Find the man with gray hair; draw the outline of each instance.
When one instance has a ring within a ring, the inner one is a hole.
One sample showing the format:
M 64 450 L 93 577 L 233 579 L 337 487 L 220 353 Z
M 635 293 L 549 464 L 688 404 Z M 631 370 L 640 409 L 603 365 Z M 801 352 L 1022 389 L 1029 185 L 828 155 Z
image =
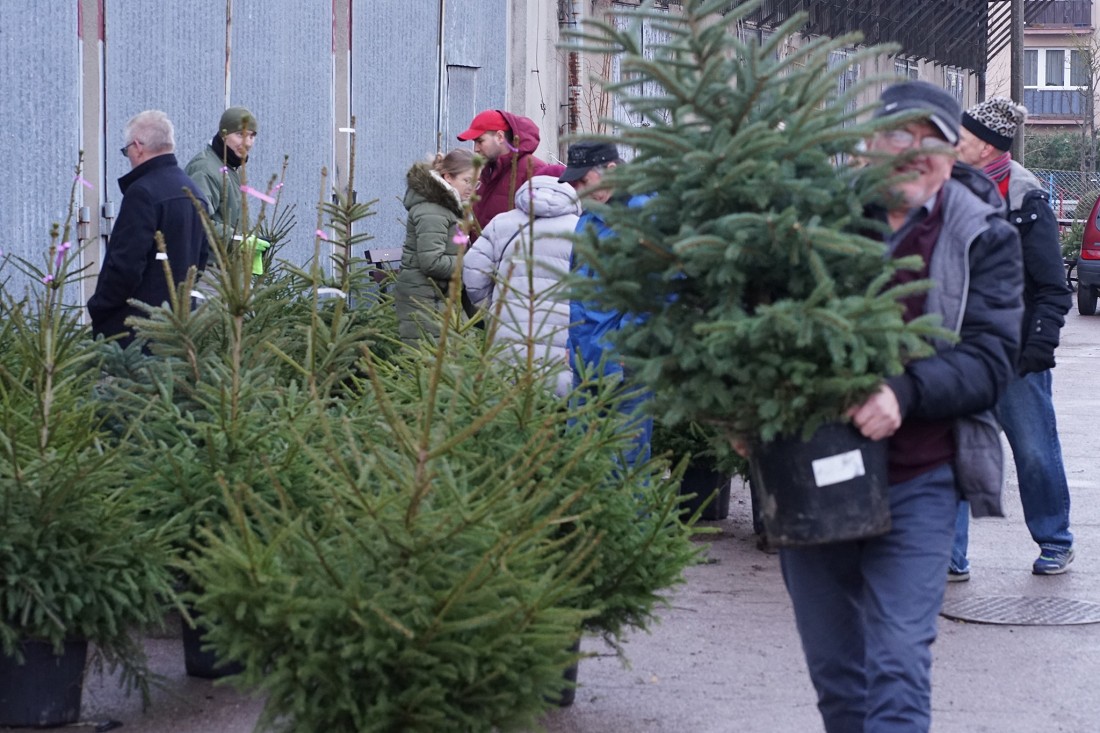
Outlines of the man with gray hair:
M 87 304 L 94 334 L 106 337 L 118 336 L 123 348 L 134 340 L 134 330 L 126 321 L 131 316 L 141 316 L 144 312 L 130 304 L 131 299 L 158 306 L 169 300 L 169 286 L 164 269 L 165 258 L 176 282 L 182 281 L 193 266 L 201 273 L 207 262 L 209 251 L 201 217 L 187 191 L 206 204 L 196 185 L 180 168 L 174 153 L 175 146 L 173 125 L 163 111 L 148 110 L 133 116 L 126 125 L 121 153 L 131 163 L 131 171 L 118 180 L 123 197 L 114 227 L 110 235 L 95 291 Z M 164 237 L 165 253 L 159 252 L 155 236 L 158 232 Z

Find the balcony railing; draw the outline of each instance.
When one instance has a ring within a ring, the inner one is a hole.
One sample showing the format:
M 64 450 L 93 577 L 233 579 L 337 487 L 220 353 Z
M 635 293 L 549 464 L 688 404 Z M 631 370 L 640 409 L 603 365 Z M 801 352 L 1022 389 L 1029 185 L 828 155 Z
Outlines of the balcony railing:
M 1086 100 L 1084 92 L 1076 89 L 1024 89 L 1024 103 L 1029 112 L 1029 116 L 1036 116 L 1071 118 L 1082 118 L 1085 112 Z
M 889 42 L 898 44 L 903 55 L 979 71 L 986 69 L 989 35 L 989 4 L 982 0 L 819 0 L 764 0 L 745 18 L 750 22 L 766 27 L 775 27 L 795 13 L 805 11 L 809 17 L 805 29 L 808 33 L 832 37 L 855 31 L 861 32 L 866 44 Z M 730 0 L 729 6 L 739 6 L 748 0 Z
M 1043 27 L 1090 27 L 1092 23 L 1092 0 L 1054 0 L 1047 2 L 1034 2 L 1025 0 L 1025 4 L 1031 6 L 1040 6 L 1033 17 L 1030 10 L 1025 10 L 1025 16 L 1029 19 L 1028 28 Z

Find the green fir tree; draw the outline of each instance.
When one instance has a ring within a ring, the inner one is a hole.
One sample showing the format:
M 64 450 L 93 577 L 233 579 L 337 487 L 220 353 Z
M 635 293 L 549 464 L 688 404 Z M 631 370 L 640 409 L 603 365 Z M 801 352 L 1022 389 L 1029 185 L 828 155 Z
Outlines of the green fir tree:
M 883 197 L 888 177 L 882 166 L 851 164 L 877 123 L 854 104 L 864 86 L 838 93 L 838 81 L 848 66 L 885 51 L 870 47 L 831 67 L 829 53 L 855 45 L 859 38 L 813 39 L 797 35 L 805 16 L 795 16 L 761 44 L 739 40 L 738 25 L 757 3 L 732 8 L 728 0 L 685 0 L 680 16 L 657 11 L 650 5 L 624 12 L 625 28 L 591 20 L 574 41 L 585 51 L 619 55 L 623 81 L 610 86 L 620 103 L 644 122 L 637 127 L 608 120 L 615 132 L 605 138 L 633 151 L 631 162 L 610 171 L 604 181 L 619 192 L 655 194 L 642 208 L 629 208 L 615 200 L 595 208 L 616 233 L 600 241 L 591 233 L 577 244 L 578 257 L 597 273 L 597 279 L 574 282 L 574 294 L 635 316 L 616 338 L 617 347 L 641 380 L 655 391 L 658 415 L 672 426 L 688 418 L 718 426 L 727 437 L 766 441 L 780 434 L 808 433 L 875 390 L 885 375 L 900 372 L 905 360 L 926 350 L 925 336 L 941 333 L 925 318 L 904 325 L 898 298 L 928 285 L 889 286 L 893 271 L 916 263 L 884 259 L 884 246 L 872 236 L 878 226 L 864 216 L 865 204 Z M 669 40 L 641 49 L 638 25 L 643 20 Z
M 92 670 L 119 667 L 121 683 L 128 689 L 137 686 L 147 700 L 151 679 L 139 631 L 160 623 L 173 593 L 168 564 L 171 528 L 138 520 L 143 496 L 127 472 L 128 451 L 110 428 L 101 391 L 105 348 L 81 321 L 82 306 L 71 304 L 79 276 L 82 244 L 72 236 L 79 166 L 69 194 L 69 215 L 64 225 L 54 225 L 49 246 L 39 263 L 0 256 L 0 571 L 0 655 L 21 659 L 23 642 L 46 642 L 59 654 L 66 641 L 89 641 Z M 5 288 L 8 273 L 13 267 L 21 269 L 33 284 L 20 298 Z

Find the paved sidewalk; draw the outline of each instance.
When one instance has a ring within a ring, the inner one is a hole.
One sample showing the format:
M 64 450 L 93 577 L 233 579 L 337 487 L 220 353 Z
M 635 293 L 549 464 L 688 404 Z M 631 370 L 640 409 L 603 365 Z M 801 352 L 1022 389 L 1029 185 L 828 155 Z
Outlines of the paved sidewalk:
M 543 722 L 550 733 L 811 733 L 822 730 L 775 556 L 754 549 L 747 496 L 743 489 L 735 491 L 729 520 L 711 523 L 720 532 L 707 538 L 709 563 L 691 568 L 652 632 L 631 634 L 623 645 L 630 666 L 625 668 L 600 639 L 585 639 L 582 649 L 595 655 L 580 664 L 578 699 L 571 708 L 551 712 Z M 971 624 L 941 619 L 939 639 L 934 647 L 933 730 L 939 733 L 1092 733 L 1100 729 L 1100 624 L 1050 627 Z M 975 521 L 971 529 L 972 581 L 948 586 L 948 597 L 1010 596 L 1055 597 L 1100 603 L 1100 440 L 1095 439 L 1100 413 L 1100 391 L 1094 374 L 1100 367 L 1100 317 L 1083 317 L 1070 313 L 1055 371 L 1055 400 L 1073 500 L 1073 524 L 1078 552 L 1069 574 L 1038 578 L 1029 572 L 1037 552 L 1024 527 L 1014 473 L 1010 470 L 1005 519 Z M 85 694 L 85 718 L 123 721 L 123 733 L 246 733 L 252 730 L 261 701 L 183 674 L 182 652 L 177 639 L 150 639 L 149 646 L 155 670 L 168 677 L 168 689 L 157 693 L 152 710 L 143 714 L 137 698 L 120 699 L 112 680 L 91 680 Z

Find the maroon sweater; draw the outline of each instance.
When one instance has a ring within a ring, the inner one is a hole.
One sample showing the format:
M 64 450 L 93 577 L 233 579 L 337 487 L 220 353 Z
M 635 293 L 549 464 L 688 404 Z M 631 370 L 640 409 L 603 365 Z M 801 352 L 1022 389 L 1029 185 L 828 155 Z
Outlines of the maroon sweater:
M 955 450 L 952 419 L 930 420 L 903 416 L 901 427 L 888 441 L 888 467 L 890 484 L 901 483 L 954 460 Z M 901 284 L 928 277 L 930 259 L 943 226 L 942 209 L 942 190 L 937 196 L 931 211 L 921 219 L 908 223 L 901 233 L 901 238 L 893 252 L 894 259 L 916 254 L 922 258 L 923 266 L 920 270 L 908 270 L 896 272 L 893 284 Z M 907 323 L 925 313 L 926 293 L 920 293 L 901 300 L 904 307 L 904 319 Z
M 545 163 L 533 154 L 540 143 L 540 136 L 537 124 L 528 118 L 500 110 L 512 133 L 512 150 L 502 155 L 496 160 L 485 165 L 480 174 L 477 191 L 478 199 L 472 207 L 478 226 L 478 235 L 497 214 L 514 209 L 514 198 L 516 191 Z

